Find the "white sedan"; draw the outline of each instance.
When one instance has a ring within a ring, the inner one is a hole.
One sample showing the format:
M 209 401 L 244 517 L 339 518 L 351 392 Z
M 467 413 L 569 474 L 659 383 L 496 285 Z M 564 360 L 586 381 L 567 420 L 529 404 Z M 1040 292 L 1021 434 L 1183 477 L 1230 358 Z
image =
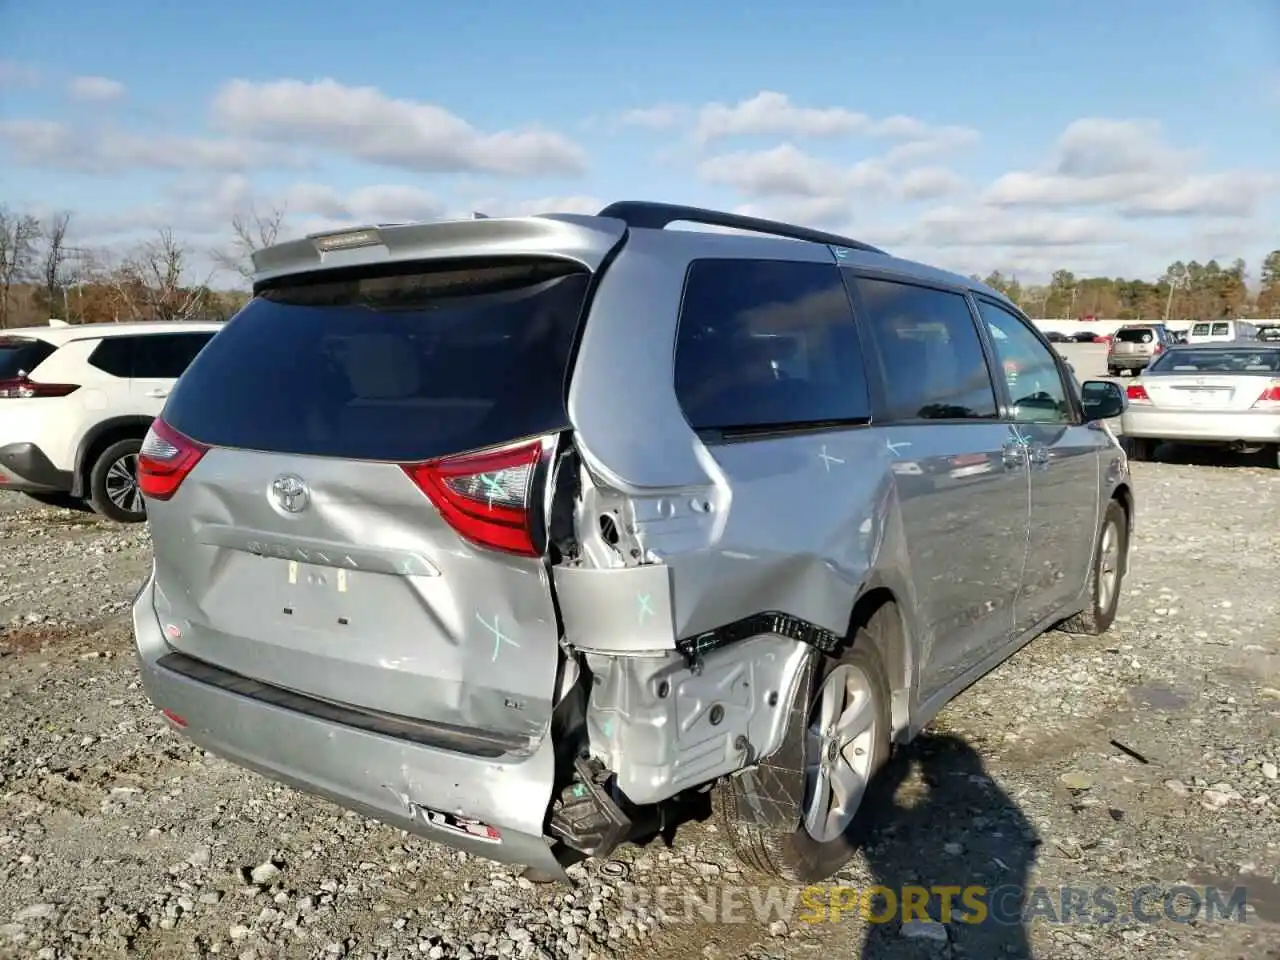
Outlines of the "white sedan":
M 1119 422 L 1131 460 L 1150 460 L 1157 445 L 1163 441 L 1200 445 L 1221 445 L 1245 453 L 1266 453 L 1272 465 L 1280 459 L 1280 343 L 1238 342 L 1172 346 L 1147 367 L 1140 378 L 1126 384 L 1127 404 Z

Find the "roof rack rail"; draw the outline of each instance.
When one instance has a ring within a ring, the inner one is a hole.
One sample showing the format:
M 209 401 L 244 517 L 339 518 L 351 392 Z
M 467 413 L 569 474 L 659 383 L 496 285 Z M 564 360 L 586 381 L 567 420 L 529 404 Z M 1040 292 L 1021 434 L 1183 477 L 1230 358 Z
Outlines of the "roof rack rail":
M 603 208 L 597 215 L 622 220 L 631 228 L 662 229 L 673 223 L 681 221 L 743 230 L 785 238 L 887 255 L 885 251 L 868 244 L 850 238 L 777 221 L 683 205 L 643 201 L 617 201 Z

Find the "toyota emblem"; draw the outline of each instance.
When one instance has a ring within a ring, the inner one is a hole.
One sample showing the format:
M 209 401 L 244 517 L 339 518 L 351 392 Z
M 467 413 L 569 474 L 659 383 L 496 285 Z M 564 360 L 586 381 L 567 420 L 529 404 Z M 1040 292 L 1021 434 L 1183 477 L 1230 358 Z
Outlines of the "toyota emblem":
M 276 504 L 284 511 L 290 513 L 298 513 L 304 510 L 309 504 L 310 496 L 308 485 L 303 479 L 295 475 L 284 475 L 275 479 L 271 485 L 271 494 Z

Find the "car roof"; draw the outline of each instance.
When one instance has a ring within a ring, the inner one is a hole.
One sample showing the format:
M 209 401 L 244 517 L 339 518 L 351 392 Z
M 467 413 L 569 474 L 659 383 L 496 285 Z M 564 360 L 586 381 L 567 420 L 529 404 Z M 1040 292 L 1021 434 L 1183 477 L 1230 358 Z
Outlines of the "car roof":
M 224 323 L 207 321 L 139 321 L 119 323 L 74 324 L 63 326 L 32 326 L 0 330 L 0 337 L 17 337 L 37 339 L 60 346 L 75 340 L 156 334 L 171 332 L 207 332 L 220 330 Z
M 1269 343 L 1265 341 L 1249 340 L 1241 340 L 1239 341 L 1216 341 L 1194 344 L 1178 344 L 1170 348 L 1170 351 L 1195 351 L 1241 349 L 1260 349 L 1273 350 L 1280 349 L 1280 343 Z
M 779 240 L 827 246 L 835 264 L 866 267 L 984 294 L 1016 310 L 1017 306 L 1003 293 L 978 280 L 920 262 L 897 257 L 861 241 L 792 224 L 695 207 L 643 201 L 622 201 L 605 206 L 597 215 L 551 212 L 525 217 L 497 218 L 477 214 L 470 218 L 343 226 L 265 247 L 253 253 L 255 287 L 262 281 L 337 268 L 426 259 L 445 253 L 456 254 L 461 234 L 472 232 L 465 224 L 474 223 L 475 236 L 495 237 L 508 244 L 515 238 L 527 253 L 540 236 L 559 242 L 566 227 L 615 236 L 622 227 L 627 230 L 678 233 L 685 239 L 691 232 L 712 237 L 722 249 L 740 250 L 745 258 L 754 251 L 769 259 L 777 259 Z M 667 223 L 694 223 L 711 229 L 698 231 L 667 229 Z M 335 257 L 331 267 L 326 261 L 326 255 Z

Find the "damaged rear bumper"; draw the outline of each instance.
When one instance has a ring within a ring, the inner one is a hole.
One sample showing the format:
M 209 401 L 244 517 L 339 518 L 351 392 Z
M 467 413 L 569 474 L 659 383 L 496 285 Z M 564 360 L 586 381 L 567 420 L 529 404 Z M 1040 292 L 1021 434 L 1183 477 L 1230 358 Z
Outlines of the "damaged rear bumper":
M 244 696 L 166 668 L 160 661 L 171 652 L 153 608 L 154 586 L 149 579 L 134 602 L 133 621 L 141 674 L 150 700 L 185 723 L 182 732 L 200 746 L 239 765 L 417 835 L 495 861 L 531 867 L 565 880 L 563 869 L 542 830 L 556 775 L 552 738 L 546 736 L 533 754 L 516 762 L 468 756 L 345 725 Z

